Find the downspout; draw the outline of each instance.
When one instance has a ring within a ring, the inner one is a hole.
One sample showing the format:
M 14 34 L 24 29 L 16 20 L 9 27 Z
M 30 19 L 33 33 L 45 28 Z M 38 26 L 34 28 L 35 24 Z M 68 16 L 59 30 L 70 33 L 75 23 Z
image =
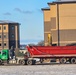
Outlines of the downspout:
M 58 32 L 58 46 L 60 46 L 60 35 L 59 24 L 59 4 L 57 2 L 57 20 Z

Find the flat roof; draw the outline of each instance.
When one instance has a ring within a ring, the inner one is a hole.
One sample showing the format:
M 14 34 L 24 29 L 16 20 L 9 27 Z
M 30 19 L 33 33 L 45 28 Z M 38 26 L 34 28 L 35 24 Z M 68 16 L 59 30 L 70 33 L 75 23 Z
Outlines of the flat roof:
M 55 1 L 51 2 L 48 2 L 48 5 L 53 4 L 63 4 L 72 3 L 76 3 L 76 1 Z
M 7 20 L 0 20 L 0 24 L 20 24 L 17 22 L 15 22 Z
M 40 9 L 42 10 L 50 10 L 50 8 L 48 7 L 44 8 Z

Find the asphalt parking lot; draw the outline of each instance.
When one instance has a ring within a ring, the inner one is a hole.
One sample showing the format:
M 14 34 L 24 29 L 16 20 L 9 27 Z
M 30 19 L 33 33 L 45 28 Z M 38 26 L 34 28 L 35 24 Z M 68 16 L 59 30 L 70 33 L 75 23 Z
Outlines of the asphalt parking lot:
M 76 75 L 76 64 L 45 64 L 43 65 L 29 65 L 31 66 L 26 65 L 28 66 L 24 65 L 26 66 L 21 65 L 17 65 L 3 66 L 5 65 L 0 66 L 0 75 Z

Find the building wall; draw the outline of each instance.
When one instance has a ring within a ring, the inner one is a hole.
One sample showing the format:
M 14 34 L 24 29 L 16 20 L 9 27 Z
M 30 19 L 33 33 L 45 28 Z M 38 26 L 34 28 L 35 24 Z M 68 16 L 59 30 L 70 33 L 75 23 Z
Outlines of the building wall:
M 61 44 L 64 43 L 68 44 L 69 43 L 76 43 L 76 33 L 75 35 L 76 31 L 76 9 L 75 11 L 76 7 L 76 3 L 70 3 L 68 4 L 59 4 L 59 22 L 60 36 L 60 42 Z M 63 45 L 64 45 L 65 44 L 63 44 Z
M 62 29 L 76 29 L 76 3 L 71 3 L 73 4 L 59 4 L 59 16 L 60 24 L 59 28 Z
M 51 10 L 50 9 L 51 13 L 50 11 L 51 17 L 51 30 L 52 40 L 52 44 L 58 44 L 58 27 L 57 23 L 58 25 L 57 12 L 57 5 L 55 4 L 53 4 L 49 6 Z
M 50 7 L 50 10 L 45 10 L 47 9 L 43 10 L 44 12 L 44 37 L 45 45 L 48 45 L 48 35 L 50 32 L 51 36 L 51 37 L 50 41 L 52 38 L 52 40 L 50 44 L 55 41 L 53 40 L 52 36 L 53 38 L 53 36 L 52 32 L 55 31 L 57 31 L 57 19 L 56 15 L 57 17 L 57 12 L 56 5 L 52 5 L 48 7 Z M 55 42 L 57 42 L 58 39 L 57 38 Z M 57 33 L 55 34 L 57 35 Z M 56 36 L 56 37 L 57 37 L 58 36 Z
M 8 23 L 9 24 L 3 23 L 2 23 L 1 25 L 0 23 L 0 50 L 5 49 L 10 49 L 13 44 L 14 48 L 19 48 L 19 25 L 17 24 L 18 25 L 14 24 L 10 23 L 12 24 Z M 13 28 L 12 29 L 12 27 L 13 27 Z M 18 28 L 18 29 L 17 30 L 17 28 Z M 12 36 L 12 34 L 13 34 L 13 35 Z
M 45 41 L 44 39 L 45 46 L 48 45 L 48 34 L 51 34 L 50 30 L 51 31 L 50 27 L 51 29 L 51 25 L 50 16 L 50 10 L 46 10 L 45 12 L 44 10 L 44 37 Z
M 58 3 L 58 8 L 56 2 L 55 4 L 51 4 L 49 5 L 50 9 L 48 14 L 47 12 L 46 14 L 47 10 L 44 10 L 44 39 L 45 40 L 48 38 L 45 38 L 47 35 L 45 36 L 45 32 L 47 31 L 51 31 L 48 33 L 51 33 L 52 37 L 52 44 L 57 44 L 58 46 L 58 39 L 61 47 L 62 46 L 66 45 L 70 43 L 76 43 L 76 33 L 75 35 L 76 31 L 76 3 Z M 48 28 L 48 24 L 51 25 L 49 29 Z M 59 35 L 58 32 L 58 24 L 59 26 Z M 50 19 L 49 23 L 47 22 L 45 22 L 49 20 L 49 17 Z M 47 30 L 45 30 L 46 27 Z M 45 17 L 46 16 L 48 17 Z
M 19 25 L 17 24 L 10 24 L 9 27 L 9 47 L 10 49 L 12 45 L 14 48 L 19 48 Z M 12 29 L 12 27 L 13 27 L 13 28 Z
M 8 34 L 9 30 L 8 29 L 8 24 L 0 24 L 0 49 L 8 49 L 9 45 L 9 43 L 8 40 L 9 42 L 8 37 L 9 39 Z

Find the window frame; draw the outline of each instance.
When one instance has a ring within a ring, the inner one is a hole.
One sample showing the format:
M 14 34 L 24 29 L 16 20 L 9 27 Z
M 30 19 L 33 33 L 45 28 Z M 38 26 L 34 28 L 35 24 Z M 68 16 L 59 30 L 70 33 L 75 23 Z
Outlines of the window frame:
M 6 34 L 4 34 L 4 38 L 6 38 Z
M 6 26 L 4 26 L 3 29 L 6 30 Z
M 14 26 L 12 26 L 11 29 L 14 30 Z
M 4 42 L 4 46 L 7 46 L 6 42 L 5 44 Z
M 1 31 L 1 27 L 0 25 L 0 29 Z
M 2 44 L 0 42 L 0 46 L 2 46 Z
M 0 35 L 0 40 L 2 37 L 2 35 Z
M 14 38 L 14 34 L 12 34 L 11 37 Z

